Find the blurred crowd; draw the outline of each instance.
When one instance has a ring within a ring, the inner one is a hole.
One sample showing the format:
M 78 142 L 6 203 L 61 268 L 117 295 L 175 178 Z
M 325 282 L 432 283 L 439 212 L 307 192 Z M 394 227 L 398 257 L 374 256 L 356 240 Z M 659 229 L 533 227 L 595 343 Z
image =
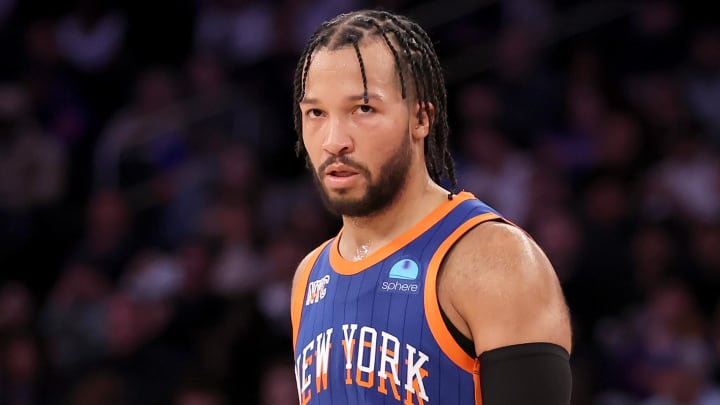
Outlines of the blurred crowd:
M 448 78 L 452 142 L 460 185 L 530 232 L 548 254 L 560 277 L 574 321 L 573 404 L 624 405 L 720 405 L 720 19 L 711 6 L 673 0 L 640 0 L 620 3 L 567 0 L 503 0 L 452 13 L 453 2 L 338 0 L 163 0 L 145 1 L 81 0 L 0 0 L 0 405 L 158 405 L 297 404 L 289 322 L 289 292 L 294 269 L 306 252 L 338 231 L 339 221 L 325 212 L 301 159 L 295 158 L 292 124 L 292 72 L 303 45 L 317 24 L 343 11 L 376 6 L 417 16 L 433 37 Z M 443 20 L 429 10 L 445 10 L 450 17 Z

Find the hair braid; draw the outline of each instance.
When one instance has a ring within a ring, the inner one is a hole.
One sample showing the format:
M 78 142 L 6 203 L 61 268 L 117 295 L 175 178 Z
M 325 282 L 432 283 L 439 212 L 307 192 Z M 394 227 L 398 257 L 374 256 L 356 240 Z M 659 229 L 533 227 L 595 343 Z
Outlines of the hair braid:
M 446 114 L 438 114 L 436 118 L 436 124 L 437 136 L 432 137 L 430 140 L 434 145 L 432 153 L 440 159 L 434 159 L 432 160 L 441 165 L 442 172 L 448 173 L 450 180 L 455 179 L 454 162 L 447 146 L 449 130 L 449 126 Z M 447 111 L 447 97 L 445 87 L 442 85 L 443 77 L 437 57 L 434 53 L 425 48 L 423 50 L 427 58 L 426 60 L 432 85 L 430 87 L 432 94 L 432 98 L 437 103 L 436 110 Z M 454 182 L 452 185 L 453 188 L 458 185 Z M 438 152 L 442 156 L 437 156 Z
M 398 73 L 401 86 L 401 95 L 404 100 L 407 95 L 404 77 L 403 70 L 400 61 L 400 57 L 397 51 L 392 43 L 389 39 L 387 35 L 386 31 L 377 21 L 373 20 L 368 20 L 377 30 L 380 33 L 389 49 L 390 49 L 393 55 Z
M 389 31 L 400 41 L 403 52 L 410 67 L 410 72 L 413 80 L 415 95 L 421 107 L 425 103 L 426 97 L 423 87 L 420 86 L 419 81 L 419 70 L 416 59 L 412 55 L 409 43 L 403 34 L 403 33 L 394 28 Z M 422 124 L 422 108 L 418 110 L 418 119 Z
M 295 100 L 302 100 L 304 96 L 305 83 L 306 79 L 305 68 L 310 57 L 309 46 L 303 53 L 296 67 L 294 78 L 294 94 Z M 301 133 L 302 127 L 302 119 L 298 102 L 293 102 L 293 113 L 294 111 L 293 121 L 296 132 Z M 298 155 L 303 154 L 304 148 L 301 138 L 295 144 L 295 150 Z
M 358 41 L 354 41 L 353 44 L 360 66 L 364 92 L 363 93 L 363 100 L 366 104 L 369 102 L 367 84 L 367 78 L 366 74 L 363 60 L 359 48 Z
M 447 96 L 446 89 L 443 82 L 444 78 L 437 55 L 432 48 L 432 42 L 428 34 L 415 23 L 408 21 L 408 27 L 409 31 L 421 39 L 422 49 L 425 57 L 424 59 L 427 64 L 430 71 L 431 79 L 431 90 L 433 94 L 432 99 L 436 101 L 436 110 L 447 111 Z M 447 174 L 454 189 L 458 185 L 455 176 L 455 171 L 454 162 L 447 146 L 449 131 L 449 125 L 446 114 L 438 114 L 436 118 L 439 129 L 437 136 L 431 138 L 435 147 L 432 153 L 439 152 L 443 155 L 438 159 L 432 159 L 436 162 L 441 163 L 443 172 Z
M 420 86 L 417 80 L 415 82 L 418 101 L 420 106 L 418 110 L 418 119 L 422 122 L 423 111 L 426 113 L 430 122 L 430 135 L 425 139 L 426 153 L 427 157 L 426 161 L 429 174 L 436 181 L 440 181 L 446 164 L 443 160 L 438 158 L 438 146 L 443 147 L 441 142 L 439 146 L 437 141 L 443 136 L 436 131 L 438 121 L 430 109 L 430 104 L 434 105 L 437 111 L 444 110 L 444 100 L 440 100 L 433 86 L 428 86 L 427 83 L 435 83 L 438 79 L 435 75 L 431 65 L 432 60 L 428 56 L 427 44 L 423 44 L 422 39 L 414 35 L 408 26 L 398 21 L 397 24 L 408 33 L 409 39 L 401 37 L 404 45 L 408 51 L 414 78 L 424 76 L 430 79 L 423 82 L 424 86 Z M 420 54 L 419 58 L 413 56 L 413 53 Z M 452 187 L 456 187 L 454 183 L 451 178 Z M 395 36 L 400 35 L 400 32 L 396 31 Z

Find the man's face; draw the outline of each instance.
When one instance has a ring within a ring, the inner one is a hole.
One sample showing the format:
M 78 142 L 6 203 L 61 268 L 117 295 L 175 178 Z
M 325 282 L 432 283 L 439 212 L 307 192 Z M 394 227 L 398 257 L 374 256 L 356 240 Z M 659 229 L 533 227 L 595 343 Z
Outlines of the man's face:
M 331 51 L 324 47 L 314 53 L 308 71 L 304 98 L 301 102 L 303 140 L 318 185 L 324 201 L 330 210 L 337 214 L 352 217 L 368 216 L 385 208 L 392 203 L 403 188 L 413 159 L 411 136 L 409 131 L 410 117 L 406 101 L 402 97 L 394 58 L 385 44 L 378 41 L 363 41 L 360 47 L 366 74 L 369 99 L 367 105 L 363 99 L 363 81 L 357 54 L 352 46 Z

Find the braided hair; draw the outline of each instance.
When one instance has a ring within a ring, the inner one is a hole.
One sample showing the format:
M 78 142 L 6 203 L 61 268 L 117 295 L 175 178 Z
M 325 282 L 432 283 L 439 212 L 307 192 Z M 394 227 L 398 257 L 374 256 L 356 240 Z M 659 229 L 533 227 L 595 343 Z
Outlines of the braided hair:
M 428 173 L 435 182 L 440 183 L 443 177 L 449 180 L 453 189 L 457 186 L 453 159 L 448 148 L 448 138 L 449 130 L 447 112 L 447 98 L 444 80 L 440 64 L 432 43 L 427 33 L 416 23 L 405 17 L 384 11 L 364 10 L 340 15 L 322 24 L 310 38 L 298 62 L 294 77 L 294 126 L 299 137 L 295 147 L 298 156 L 308 157 L 302 140 L 302 118 L 299 104 L 304 97 L 308 72 L 314 50 L 325 47 L 333 51 L 348 46 L 353 47 L 357 56 L 361 71 L 364 91 L 364 103 L 368 102 L 367 76 L 359 45 L 364 38 L 381 37 L 393 55 L 401 89 L 402 98 L 406 99 L 409 94 L 413 94 L 421 107 L 418 111 L 418 120 L 423 123 L 423 109 L 429 119 L 429 133 L 425 140 L 425 157 Z M 434 115 L 430 109 L 430 105 L 434 106 Z

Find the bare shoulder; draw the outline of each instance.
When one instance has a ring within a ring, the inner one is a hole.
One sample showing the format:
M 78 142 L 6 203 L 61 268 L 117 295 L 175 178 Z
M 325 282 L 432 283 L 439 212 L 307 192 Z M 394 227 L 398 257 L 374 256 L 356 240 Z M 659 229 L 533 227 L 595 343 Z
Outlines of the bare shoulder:
M 440 287 L 453 312 L 464 321 L 463 326 L 472 337 L 478 354 L 494 348 L 522 343 L 539 342 L 555 343 L 570 351 L 571 337 L 569 314 L 558 278 L 551 264 L 539 246 L 522 229 L 505 223 L 492 221 L 477 226 L 460 239 L 448 255 L 444 265 Z
M 302 275 L 303 271 L 307 266 L 309 262 L 315 258 L 319 252 L 318 251 L 325 245 L 321 245 L 310 252 L 302 259 L 297 267 L 293 277 L 292 286 L 292 294 L 294 295 L 301 275 Z
M 306 283 L 309 276 L 309 272 L 308 265 L 317 258 L 320 252 L 327 242 L 326 242 L 307 254 L 300 262 L 294 274 L 291 289 L 291 306 L 290 310 L 291 314 L 291 320 L 294 333 L 298 330 L 302 309 L 302 295 L 304 295 L 306 286 L 300 284 Z

